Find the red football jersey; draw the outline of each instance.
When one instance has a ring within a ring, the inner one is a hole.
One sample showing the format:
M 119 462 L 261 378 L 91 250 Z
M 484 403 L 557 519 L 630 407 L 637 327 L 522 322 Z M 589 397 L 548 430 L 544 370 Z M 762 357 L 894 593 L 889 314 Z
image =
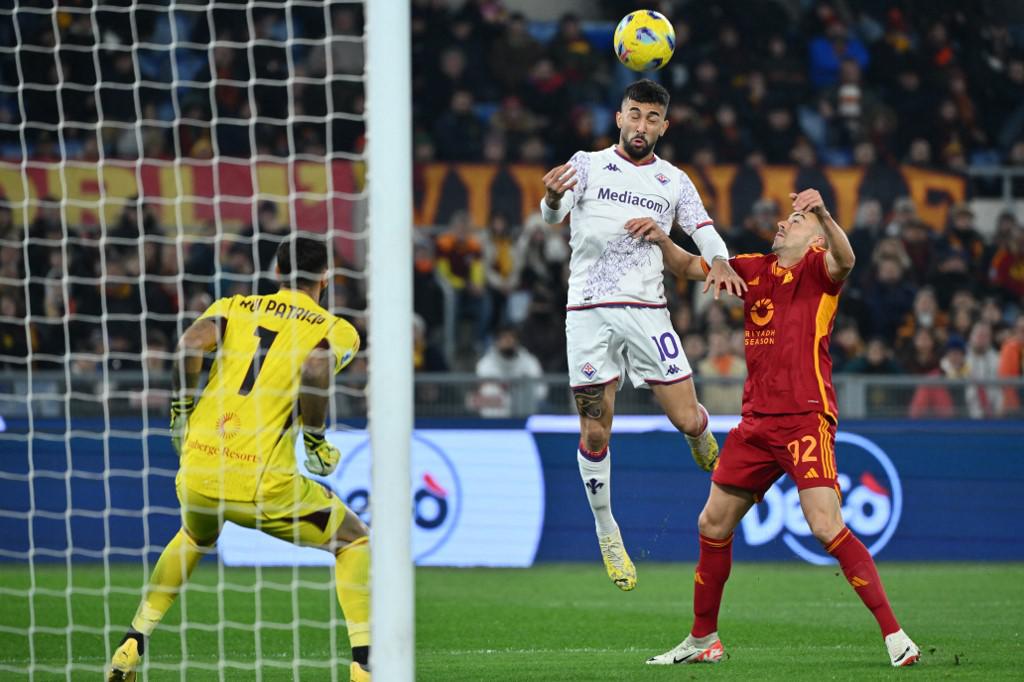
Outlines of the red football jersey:
M 829 340 L 843 283 L 832 280 L 827 270 L 824 248 L 812 247 L 800 262 L 790 268 L 779 267 L 776 255 L 740 255 L 730 260 L 730 264 L 747 283 L 748 290 L 744 297 L 744 333 L 748 376 L 744 387 L 742 414 L 791 414 L 819 412 L 837 423 L 838 414 L 832 378 L 832 363 L 829 351 Z

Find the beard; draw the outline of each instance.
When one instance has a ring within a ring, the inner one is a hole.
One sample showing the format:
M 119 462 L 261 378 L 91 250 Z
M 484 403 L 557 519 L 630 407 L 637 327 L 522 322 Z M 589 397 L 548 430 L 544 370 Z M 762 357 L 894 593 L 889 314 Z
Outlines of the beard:
M 622 145 L 628 155 L 635 160 L 640 160 L 650 154 L 654 147 L 654 143 L 648 143 L 646 139 L 642 136 L 634 136 L 631 140 L 627 141 L 624 136 L 622 139 Z M 644 140 L 644 145 L 639 148 L 635 147 L 632 143 L 632 141 L 639 138 Z

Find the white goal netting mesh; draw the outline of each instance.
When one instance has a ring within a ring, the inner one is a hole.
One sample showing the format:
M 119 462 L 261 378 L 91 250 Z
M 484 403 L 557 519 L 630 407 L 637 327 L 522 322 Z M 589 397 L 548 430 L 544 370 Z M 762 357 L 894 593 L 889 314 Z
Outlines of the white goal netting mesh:
M 37 1 L 0 4 L 0 502 L 0 679 L 98 679 L 131 619 L 156 557 L 180 526 L 174 483 L 178 463 L 167 433 L 172 350 L 183 329 L 218 297 L 275 291 L 274 256 L 285 235 L 304 232 L 324 236 L 329 246 L 328 308 L 365 334 L 363 143 L 364 17 L 362 3 L 313 1 Z M 349 652 L 342 613 L 334 597 L 334 573 L 326 568 L 227 567 L 222 557 L 207 557 L 154 635 L 146 654 L 145 679 L 347 679 Z M 331 413 L 339 418 L 364 416 L 365 365 L 361 355 L 336 381 Z

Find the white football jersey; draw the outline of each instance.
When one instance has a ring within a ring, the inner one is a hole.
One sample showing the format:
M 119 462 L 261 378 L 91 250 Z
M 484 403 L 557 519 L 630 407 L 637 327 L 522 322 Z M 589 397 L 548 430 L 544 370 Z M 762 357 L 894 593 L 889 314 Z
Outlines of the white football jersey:
M 632 238 L 624 229 L 625 222 L 633 218 L 651 217 L 668 233 L 674 221 L 689 235 L 712 222 L 693 183 L 683 171 L 656 156 L 640 166 L 613 147 L 594 152 L 577 152 L 568 162 L 575 168 L 577 183 L 563 198 L 571 208 L 571 253 L 568 301 L 568 310 L 614 304 L 664 305 L 663 260 L 660 248 L 653 244 Z

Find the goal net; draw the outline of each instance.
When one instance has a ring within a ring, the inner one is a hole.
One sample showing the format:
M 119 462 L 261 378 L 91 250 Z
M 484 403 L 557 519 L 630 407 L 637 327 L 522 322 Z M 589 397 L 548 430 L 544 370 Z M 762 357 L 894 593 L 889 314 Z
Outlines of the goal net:
M 0 2 L 0 517 L 0 679 L 99 679 L 131 620 L 157 556 L 181 526 L 174 482 L 179 463 L 167 435 L 172 353 L 181 332 L 219 297 L 276 291 L 276 247 L 289 234 L 319 235 L 329 246 L 327 309 L 353 323 L 365 340 L 366 250 L 364 175 L 364 9 L 362 3 L 315 0 L 96 2 Z M 144 679 L 347 679 L 350 651 L 332 569 L 274 567 L 274 556 L 244 556 L 233 566 L 216 554 L 204 559 L 146 646 Z M 335 381 L 329 413 L 339 420 L 365 417 L 366 364 L 362 352 Z

